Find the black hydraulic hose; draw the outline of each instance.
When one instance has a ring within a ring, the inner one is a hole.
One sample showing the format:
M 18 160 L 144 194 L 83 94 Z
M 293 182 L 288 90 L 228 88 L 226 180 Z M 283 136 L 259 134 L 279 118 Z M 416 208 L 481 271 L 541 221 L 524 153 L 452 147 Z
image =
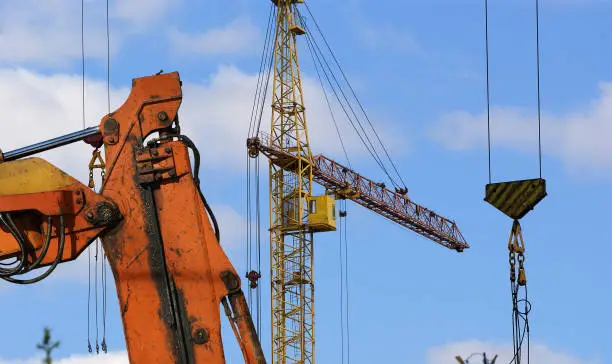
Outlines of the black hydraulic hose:
M 211 221 L 213 225 L 215 235 L 218 242 L 220 245 L 220 231 L 217 220 L 211 208 L 203 194 L 201 190 L 200 183 L 199 175 L 200 163 L 200 155 L 199 151 L 192 140 L 188 137 L 184 135 L 167 135 L 167 136 L 154 139 L 148 142 L 148 145 L 151 146 L 162 140 L 167 139 L 171 139 L 175 137 L 184 142 L 189 149 L 191 149 L 194 155 L 194 164 L 193 179 L 198 191 L 200 198 L 204 205 L 210 217 Z
M 186 136 L 182 135 L 178 138 L 181 140 L 191 149 L 194 155 L 194 181 L 197 187 L 198 192 L 203 203 L 212 221 L 216 238 L 220 245 L 220 231 L 217 220 L 211 208 L 203 194 L 201 190 L 200 183 L 199 175 L 200 163 L 200 155 L 199 151 L 191 139 Z
M 63 216 L 59 216 L 59 227 L 58 232 L 59 240 L 58 253 L 55 260 L 46 272 L 34 278 L 25 280 L 20 280 L 9 277 L 0 277 L 9 282 L 17 284 L 30 284 L 38 282 L 42 280 L 51 274 L 55 269 L 61 260 L 64 249 L 65 241 L 65 225 Z M 51 228 L 49 225 L 49 231 Z
M 50 215 L 47 219 L 47 223 L 48 227 L 45 238 L 45 243 L 37 259 L 32 264 L 27 266 L 20 274 L 25 273 L 37 268 L 44 258 L 47 252 L 50 245 L 52 229 L 52 218 Z
M 9 214 L 7 213 L 0 213 L 0 221 L 9 231 L 14 237 L 16 241 L 19 246 L 20 252 L 19 264 L 15 267 L 11 268 L 0 268 L 0 278 L 4 278 L 16 274 L 21 271 L 26 261 L 26 253 L 25 244 L 24 240 Z
M 27 253 L 25 249 L 25 242 L 22 237 L 9 214 L 0 214 L 0 221 L 2 221 L 17 241 L 20 247 L 21 257 L 19 266 L 8 270 L 0 269 L 0 276 L 12 276 L 18 274 L 24 274 L 38 267 L 45 256 L 50 245 L 51 237 L 51 224 L 52 218 L 49 216 L 47 220 L 48 229 L 45 235 L 45 242 L 39 255 L 33 263 L 24 267 Z M 41 227 L 41 232 L 45 232 Z M 1 265 L 8 265 L 6 264 L 0 264 Z

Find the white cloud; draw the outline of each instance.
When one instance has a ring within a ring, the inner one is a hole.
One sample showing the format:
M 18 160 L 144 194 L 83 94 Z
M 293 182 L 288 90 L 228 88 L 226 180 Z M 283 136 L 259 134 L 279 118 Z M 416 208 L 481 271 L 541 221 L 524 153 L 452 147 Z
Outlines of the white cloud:
M 204 167 L 220 170 L 239 178 L 239 171 L 243 171 L 246 151 L 245 145 L 253 96 L 257 76 L 246 74 L 233 67 L 222 67 L 208 79 L 201 83 L 184 80 L 184 99 L 181 111 L 182 128 L 184 133 L 192 137 L 202 152 L 202 162 Z M 79 130 L 82 126 L 81 89 L 82 81 L 79 76 L 62 74 L 44 75 L 22 69 L 0 69 L 0 109 L 10 110 L 10 119 L 0 124 L 0 147 L 4 152 Z M 329 155 L 342 156 L 336 134 L 332 128 L 322 94 L 315 80 L 305 77 L 304 82 L 313 153 L 322 152 Z M 39 155 L 85 184 L 88 179 L 88 164 L 92 149 L 82 142 L 43 153 Z M 222 239 L 225 247 L 241 247 L 244 240 L 244 217 L 227 205 L 219 205 L 214 207 L 223 233 Z M 107 111 L 105 81 L 86 79 L 86 112 L 87 127 L 97 125 Z M 88 265 L 87 255 L 83 255 L 77 261 L 61 265 L 51 279 L 77 278 L 84 282 Z M 354 134 L 349 134 L 346 124 L 343 130 L 349 154 L 353 157 L 363 156 L 365 152 Z M 122 104 L 129 93 L 129 88 L 112 88 L 111 93 L 111 110 Z M 269 130 L 270 116 L 270 107 L 266 106 L 261 130 Z M 383 130 L 383 138 L 387 141 L 391 140 L 390 147 L 402 144 Z
M 457 363 L 454 357 L 458 355 L 465 359 L 473 353 L 486 353 L 489 360 L 495 355 L 500 355 L 497 359 L 496 363 L 500 364 L 509 363 L 513 357 L 513 350 L 512 345 L 486 341 L 471 340 L 467 341 L 457 342 L 450 343 L 429 349 L 427 353 L 427 364 L 442 364 Z M 578 358 L 562 350 L 554 350 L 544 345 L 535 343 L 530 346 L 530 359 L 532 363 L 553 364 L 602 364 L 603 360 L 598 360 L 591 359 L 587 360 Z M 482 356 L 472 358 L 469 363 L 482 363 Z M 526 361 L 526 354 L 524 353 L 523 361 Z
M 69 67 L 71 61 L 81 59 L 81 1 L 68 2 L 63 0 L 21 0 L 0 2 L 0 62 L 16 65 L 31 64 L 58 67 Z M 146 31 L 173 8 L 177 6 L 177 0 L 118 0 L 113 3 L 110 13 L 111 40 L 110 45 L 111 57 L 120 47 L 126 34 Z M 106 29 L 106 2 L 87 0 L 84 8 L 85 53 L 86 57 L 92 59 L 106 58 L 107 52 Z M 164 22 L 164 29 L 168 22 Z
M 4 152 L 82 129 L 81 80 L 79 76 L 58 74 L 49 76 L 34 73 L 24 69 L 0 69 L 0 77 L 3 81 L 0 85 L 0 107 L 11 112 L 11 120 L 0 124 L 0 147 Z M 84 143 L 77 143 L 72 145 L 41 154 L 45 158 L 81 181 L 87 181 L 88 175 L 87 165 L 92 148 Z M 88 79 L 86 83 L 86 127 L 95 126 L 107 112 L 107 95 L 105 82 Z M 129 89 L 112 89 L 111 94 L 111 106 L 116 107 L 121 104 L 128 93 Z
M 183 127 L 190 135 L 197 135 L 198 144 L 206 147 L 206 154 L 203 158 L 203 163 L 212 168 L 242 170 L 245 164 L 246 144 L 257 76 L 244 73 L 234 67 L 222 66 L 209 79 L 202 83 L 185 83 L 182 110 Z M 344 160 L 337 134 L 333 126 L 325 99 L 318 80 L 303 75 L 303 83 L 311 149 L 314 154 L 321 153 Z M 334 112 L 350 158 L 362 158 L 367 153 L 348 122 L 341 119 L 339 107 Z M 386 145 L 393 155 L 403 151 L 407 144 L 405 138 L 401 139 L 382 123 L 375 120 L 373 122 Z M 265 103 L 261 126 L 261 131 L 269 133 L 271 120 L 269 99 Z M 273 87 L 270 83 L 268 98 Z
M 221 241 L 224 249 L 243 249 L 246 237 L 246 229 L 247 221 L 245 217 L 244 217 L 229 205 L 213 205 L 212 208 L 219 225 L 219 227 L 221 234 Z
M 496 363 L 502 364 L 510 362 L 513 356 L 512 346 L 508 344 L 502 344 L 488 341 L 470 340 L 469 341 L 455 342 L 431 348 L 427 351 L 427 355 L 426 364 L 445 364 L 456 363 L 454 356 L 459 355 L 464 359 L 473 353 L 479 353 L 486 352 L 488 358 L 492 359 L 494 355 L 499 355 Z M 544 345 L 538 344 L 532 344 L 530 358 L 532 363 L 545 364 L 603 364 L 603 360 L 599 359 L 581 359 L 574 356 L 561 350 L 553 350 Z M 58 364 L 120 364 L 129 363 L 128 359 L 127 352 L 114 352 L 103 355 L 76 355 L 54 361 Z M 0 364 L 36 364 L 40 363 L 40 356 L 23 360 L 4 360 L 0 358 Z M 482 362 L 481 357 L 474 357 L 470 362 L 475 364 Z
M 550 5 L 555 6 L 583 6 L 592 5 L 611 4 L 610 0 L 555 0 L 550 2 Z
M 259 29 L 247 18 L 242 17 L 234 20 L 223 27 L 210 29 L 198 34 L 192 34 L 181 31 L 175 28 L 171 28 L 168 33 L 169 39 L 177 51 L 184 54 L 207 55 L 242 54 L 251 53 L 257 50 L 259 46 Z
M 63 66 L 65 60 L 81 58 L 81 15 L 80 2 L 68 2 L 61 0 L 22 0 L 20 1 L 3 1 L 0 5 L 0 61 L 11 62 L 35 62 L 47 65 Z M 86 52 L 89 57 L 101 57 L 106 55 L 106 36 L 102 23 L 86 20 Z M 94 11 L 100 14 L 100 6 L 96 3 L 86 2 L 86 11 Z
M 126 22 L 132 29 L 140 31 L 145 29 L 150 25 L 155 23 L 167 13 L 170 9 L 179 6 L 182 1 L 172 0 L 116 0 L 113 12 L 113 17 Z
M 107 354 L 93 355 L 73 355 L 69 357 L 60 359 L 54 359 L 53 363 L 60 364 L 129 364 L 128 356 L 126 351 L 122 351 L 120 352 L 111 352 Z M 25 359 L 5 360 L 0 357 L 0 364 L 37 364 L 41 363 L 43 356 L 36 356 L 36 357 Z
M 581 110 L 561 115 L 544 115 L 542 119 L 542 152 L 560 158 L 571 170 L 599 175 L 612 173 L 612 145 L 609 141 L 609 137 L 612 133 L 612 83 L 601 82 L 600 87 L 601 92 L 598 99 L 594 100 Z M 537 151 L 537 118 L 535 114 L 518 108 L 497 107 L 492 109 L 491 118 L 491 135 L 493 148 L 511 148 L 526 151 Z M 445 115 L 429 131 L 430 137 L 452 150 L 462 150 L 487 147 L 487 124 L 486 113 L 475 114 L 463 111 L 457 111 Z
M 389 24 L 380 24 L 382 25 L 372 26 L 364 25 L 359 28 L 363 42 L 369 47 L 376 49 L 386 49 L 403 53 L 411 53 L 422 54 L 423 52 L 422 48 L 416 40 L 413 35 L 409 34 L 404 28 L 400 28 Z

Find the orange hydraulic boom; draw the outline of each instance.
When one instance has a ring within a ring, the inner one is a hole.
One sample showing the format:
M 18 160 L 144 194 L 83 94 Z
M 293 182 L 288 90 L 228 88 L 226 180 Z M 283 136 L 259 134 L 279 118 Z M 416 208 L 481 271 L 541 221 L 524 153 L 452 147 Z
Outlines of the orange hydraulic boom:
M 0 278 L 15 283 L 34 283 L 49 275 L 58 264 L 76 259 L 95 238 L 100 237 L 115 278 L 130 363 L 225 363 L 221 334 L 220 307 L 224 308 L 241 348 L 246 363 L 259 364 L 266 362 L 241 287 L 240 278 L 220 246 L 214 217 L 199 188 L 199 152 L 188 138 L 181 135 L 177 117 L 182 98 L 181 82 L 177 72 L 135 79 L 128 99 L 119 109 L 103 118 L 99 126 L 33 146 L 0 155 L 0 264 Z M 39 158 L 23 158 L 38 152 L 84 139 L 96 147 L 105 146 L 106 174 L 98 194 L 49 163 Z M 35 278 L 24 279 L 22 274 L 47 266 L 46 272 Z M 189 149 L 194 153 L 195 171 L 191 168 Z

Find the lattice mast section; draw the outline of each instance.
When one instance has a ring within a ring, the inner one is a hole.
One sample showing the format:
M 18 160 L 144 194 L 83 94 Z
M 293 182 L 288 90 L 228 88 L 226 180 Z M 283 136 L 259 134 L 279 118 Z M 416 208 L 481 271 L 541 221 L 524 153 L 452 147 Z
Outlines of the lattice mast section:
M 314 310 L 313 267 L 313 234 L 308 228 L 307 199 L 311 196 L 312 186 L 312 157 L 308 140 L 302 87 L 296 45 L 296 37 L 305 33 L 296 21 L 296 4 L 303 2 L 298 0 L 277 0 L 273 1 L 277 7 L 276 36 L 274 51 L 274 72 L 270 145 L 294 156 L 287 165 L 281 166 L 270 163 L 270 191 L 271 227 L 270 232 L 271 246 L 272 360 L 273 364 L 302 363 L 307 364 L 314 362 Z

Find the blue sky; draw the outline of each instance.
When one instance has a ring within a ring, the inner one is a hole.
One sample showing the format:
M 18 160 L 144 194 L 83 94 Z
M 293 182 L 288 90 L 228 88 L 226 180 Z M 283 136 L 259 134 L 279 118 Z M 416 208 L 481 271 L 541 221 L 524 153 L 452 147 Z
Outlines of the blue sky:
M 356 362 L 451 364 L 454 356 L 486 351 L 508 357 L 511 341 L 507 240 L 512 222 L 482 200 L 488 180 L 485 107 L 484 14 L 483 1 L 335 2 L 309 0 L 310 7 L 398 165 L 414 200 L 456 221 L 472 248 L 459 255 L 349 203 L 348 214 L 351 361 Z M 540 8 L 543 170 L 550 195 L 522 222 L 527 252 L 526 264 L 533 310 L 530 316 L 533 361 L 540 363 L 606 363 L 612 353 L 606 339 L 612 319 L 609 309 L 612 298 L 605 284 L 612 228 L 608 218 L 612 177 L 612 81 L 609 20 L 612 3 L 602 0 L 543 0 Z M 203 152 L 202 188 L 219 216 L 225 248 L 238 271 L 245 271 L 244 218 L 244 145 L 269 7 L 265 1 L 111 0 L 111 102 L 117 108 L 128 94 L 131 79 L 160 71 L 179 71 L 184 82 L 183 127 Z M 0 148 L 9 150 L 81 128 L 80 1 L 4 1 L 0 2 L 0 104 L 10 117 L 0 125 Z M 537 146 L 534 3 L 530 1 L 490 1 L 490 13 L 493 181 L 538 177 Z M 56 355 L 65 363 L 87 362 L 87 254 L 63 266 L 52 277 L 37 285 L 22 288 L 0 283 L 0 311 L 5 329 L 0 332 L 0 363 L 30 363 L 36 355 L 34 347 L 47 324 L 62 344 Z M 323 363 L 341 363 L 338 233 L 316 236 L 315 252 L 317 360 Z M 87 126 L 94 125 L 106 112 L 105 0 L 86 0 L 86 72 Z M 343 160 L 336 136 L 329 132 L 329 118 L 305 44 L 300 42 L 309 123 L 314 150 Z M 91 362 L 125 363 L 125 346 L 114 288 L 109 281 L 107 340 L 112 354 Z M 43 155 L 79 179 L 86 181 L 89 149 L 77 145 Z M 354 168 L 376 180 L 384 178 L 342 120 Z M 269 352 L 268 280 L 264 273 L 263 346 Z M 231 331 L 224 330 L 228 362 L 242 362 Z

